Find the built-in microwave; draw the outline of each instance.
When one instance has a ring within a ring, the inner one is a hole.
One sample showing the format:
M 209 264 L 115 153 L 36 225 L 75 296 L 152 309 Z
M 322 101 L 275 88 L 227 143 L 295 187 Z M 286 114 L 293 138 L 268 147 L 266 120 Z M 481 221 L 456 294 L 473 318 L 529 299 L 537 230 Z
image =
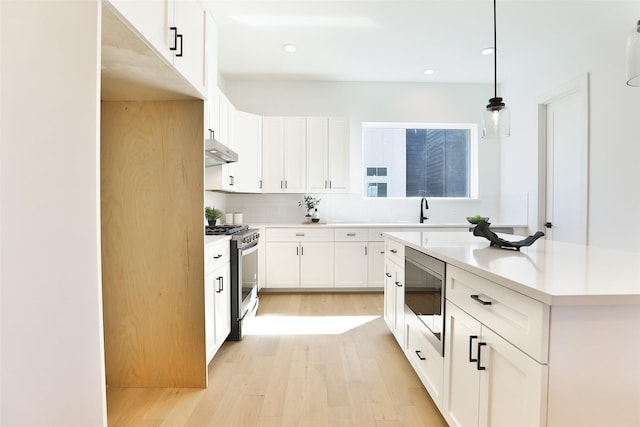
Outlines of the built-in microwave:
M 405 304 L 427 328 L 426 337 L 441 355 L 444 355 L 444 341 L 445 335 L 444 318 L 445 278 L 446 264 L 442 261 L 408 247 L 405 247 Z

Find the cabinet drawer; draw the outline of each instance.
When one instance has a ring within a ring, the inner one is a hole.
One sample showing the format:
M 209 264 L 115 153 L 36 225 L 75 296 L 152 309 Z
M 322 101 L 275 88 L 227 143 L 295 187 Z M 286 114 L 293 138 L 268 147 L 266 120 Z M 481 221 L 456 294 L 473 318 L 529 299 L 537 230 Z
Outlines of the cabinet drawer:
M 367 241 L 368 237 L 368 229 L 363 228 L 345 229 L 339 228 L 341 229 L 335 229 L 335 242 L 361 241 Z
M 405 354 L 414 369 L 436 405 L 441 408 L 444 372 L 444 359 L 427 339 L 424 331 L 426 328 L 409 309 L 405 307 L 405 314 L 407 333 L 407 338 Z
M 447 265 L 446 284 L 446 299 L 454 303 L 486 326 L 541 363 L 547 363 L 549 327 L 549 307 L 543 303 L 451 265 Z
M 205 273 L 210 272 L 229 262 L 230 260 L 230 240 L 222 240 L 222 241 L 206 244 L 204 253 L 205 259 Z
M 384 240 L 383 235 L 383 233 L 388 232 L 399 232 L 403 230 L 399 227 L 395 228 L 372 228 L 368 229 L 368 241 L 382 241 Z
M 307 228 L 266 228 L 266 239 L 268 242 L 287 241 L 334 241 L 334 228 L 315 228 L 315 226 L 310 226 Z
M 404 245 L 393 240 L 385 239 L 385 256 L 391 260 L 395 263 L 400 266 L 404 266 Z

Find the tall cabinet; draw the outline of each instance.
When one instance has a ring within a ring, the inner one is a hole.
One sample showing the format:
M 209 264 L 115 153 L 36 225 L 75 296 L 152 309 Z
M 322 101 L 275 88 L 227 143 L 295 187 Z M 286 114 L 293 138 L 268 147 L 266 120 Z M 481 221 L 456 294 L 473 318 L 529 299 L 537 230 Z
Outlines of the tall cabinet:
M 263 117 L 263 157 L 262 161 L 263 169 L 263 191 L 273 193 L 302 193 L 306 191 L 305 163 L 306 159 L 306 121 L 304 117 Z
M 306 119 L 307 131 L 307 160 L 306 165 L 307 191 L 317 193 L 324 193 L 342 191 L 346 191 L 348 184 L 349 146 L 349 120 L 341 118 L 309 117 Z

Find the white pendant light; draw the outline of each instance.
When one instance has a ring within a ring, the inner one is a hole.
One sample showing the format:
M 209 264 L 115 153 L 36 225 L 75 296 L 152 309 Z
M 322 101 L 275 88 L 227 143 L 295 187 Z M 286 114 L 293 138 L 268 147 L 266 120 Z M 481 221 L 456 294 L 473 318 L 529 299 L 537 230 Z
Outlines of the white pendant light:
M 493 137 L 506 137 L 510 135 L 510 112 L 502 98 L 497 96 L 497 41 L 496 18 L 496 0 L 493 1 L 494 35 L 494 97 L 490 99 L 488 104 L 484 113 L 482 134 L 482 138 Z
M 633 29 L 629 35 L 627 43 L 627 85 L 631 86 L 640 87 L 640 20 Z

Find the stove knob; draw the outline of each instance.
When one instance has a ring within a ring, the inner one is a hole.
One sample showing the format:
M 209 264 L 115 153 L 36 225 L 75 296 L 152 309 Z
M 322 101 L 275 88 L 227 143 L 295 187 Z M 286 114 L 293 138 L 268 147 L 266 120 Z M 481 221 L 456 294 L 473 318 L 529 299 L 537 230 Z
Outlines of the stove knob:
M 243 237 L 242 239 L 242 243 L 247 243 L 247 237 Z

